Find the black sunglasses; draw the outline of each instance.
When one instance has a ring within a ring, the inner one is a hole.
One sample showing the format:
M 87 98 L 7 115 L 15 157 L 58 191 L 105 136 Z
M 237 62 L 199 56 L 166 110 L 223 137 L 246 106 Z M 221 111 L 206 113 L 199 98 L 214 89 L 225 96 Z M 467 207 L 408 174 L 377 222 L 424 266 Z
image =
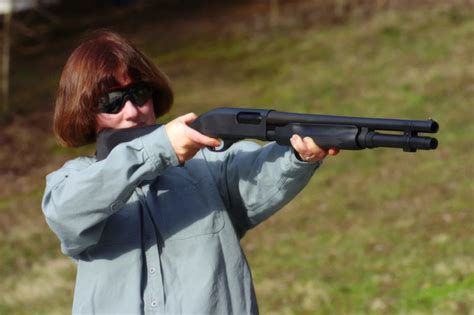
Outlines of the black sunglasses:
M 127 87 L 114 90 L 99 98 L 98 103 L 98 111 L 101 113 L 116 114 L 120 112 L 128 99 L 136 106 L 141 107 L 151 98 L 153 94 L 153 90 L 150 86 L 143 82 L 139 82 L 131 85 Z

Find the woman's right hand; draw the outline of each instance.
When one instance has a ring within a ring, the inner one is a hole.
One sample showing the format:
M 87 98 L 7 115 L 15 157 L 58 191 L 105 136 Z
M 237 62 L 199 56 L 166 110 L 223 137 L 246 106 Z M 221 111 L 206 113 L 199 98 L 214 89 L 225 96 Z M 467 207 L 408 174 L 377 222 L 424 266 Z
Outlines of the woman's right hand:
M 183 163 L 193 157 L 197 152 L 199 150 L 204 147 L 215 147 L 220 145 L 220 141 L 202 134 L 188 126 L 191 123 L 195 120 L 198 116 L 193 113 L 189 113 L 176 118 L 165 125 L 165 129 L 169 139 L 180 163 Z

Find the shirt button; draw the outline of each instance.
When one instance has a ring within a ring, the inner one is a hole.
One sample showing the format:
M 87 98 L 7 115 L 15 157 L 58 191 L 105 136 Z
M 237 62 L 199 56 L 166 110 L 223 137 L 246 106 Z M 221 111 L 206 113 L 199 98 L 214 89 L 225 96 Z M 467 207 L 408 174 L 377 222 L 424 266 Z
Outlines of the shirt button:
M 120 209 L 119 208 L 123 205 L 121 205 L 121 202 L 117 202 L 119 201 L 115 202 L 115 203 L 111 205 L 111 209 L 112 211 L 116 211 Z
M 152 301 L 151 303 L 151 307 L 155 308 L 156 306 L 157 308 L 158 302 L 156 301 Z
M 154 274 L 156 271 L 157 270 L 153 267 L 152 266 L 149 270 L 150 274 Z

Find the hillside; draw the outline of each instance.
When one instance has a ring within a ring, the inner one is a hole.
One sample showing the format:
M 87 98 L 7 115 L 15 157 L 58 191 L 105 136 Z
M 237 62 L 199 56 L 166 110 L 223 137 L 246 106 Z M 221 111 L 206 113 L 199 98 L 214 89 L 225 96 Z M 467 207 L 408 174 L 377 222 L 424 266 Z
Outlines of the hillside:
M 474 314 L 474 196 L 474 123 L 474 11 L 466 5 L 437 5 L 414 8 L 385 10 L 369 16 L 357 15 L 341 21 L 318 23 L 298 22 L 297 18 L 271 25 L 238 6 L 227 13 L 234 18 L 226 23 L 212 14 L 173 22 L 170 33 L 163 29 L 165 23 L 144 19 L 142 24 L 135 19 L 133 28 L 117 24 L 123 13 L 111 17 L 113 28 L 126 34 L 170 75 L 176 96 L 174 109 L 159 121 L 162 122 L 189 111 L 200 113 L 218 106 L 267 108 L 305 113 L 413 119 L 433 118 L 440 123 L 439 147 L 436 151 L 411 153 L 386 149 L 346 152 L 327 160 L 304 191 L 280 213 L 246 235 L 242 244 L 251 265 L 262 314 Z M 45 175 L 78 154 L 92 154 L 95 148 L 64 149 L 57 146 L 51 131 L 52 106 L 60 70 L 81 32 L 74 30 L 69 38 L 60 34 L 47 51 L 35 56 L 18 55 L 13 66 L 13 114 L 0 131 L 0 275 L 0 314 L 64 314 L 70 312 L 75 273 L 74 263 L 60 254 L 58 241 L 45 224 L 40 207 Z

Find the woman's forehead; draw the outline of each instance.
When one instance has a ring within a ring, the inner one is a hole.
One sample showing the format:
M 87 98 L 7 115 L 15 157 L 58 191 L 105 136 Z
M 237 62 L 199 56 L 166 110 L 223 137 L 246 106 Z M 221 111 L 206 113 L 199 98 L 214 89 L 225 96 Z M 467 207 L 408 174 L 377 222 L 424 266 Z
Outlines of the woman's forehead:
M 123 88 L 128 86 L 132 84 L 134 81 L 128 74 L 116 74 L 112 77 L 110 77 L 105 80 L 102 81 L 99 85 L 99 89 L 102 93 L 104 92 L 108 92 L 112 90 Z
M 119 78 L 117 78 L 115 83 L 113 86 L 109 87 L 109 90 L 111 90 L 119 88 L 123 88 L 129 86 L 133 83 L 133 80 L 131 79 L 127 76 Z

